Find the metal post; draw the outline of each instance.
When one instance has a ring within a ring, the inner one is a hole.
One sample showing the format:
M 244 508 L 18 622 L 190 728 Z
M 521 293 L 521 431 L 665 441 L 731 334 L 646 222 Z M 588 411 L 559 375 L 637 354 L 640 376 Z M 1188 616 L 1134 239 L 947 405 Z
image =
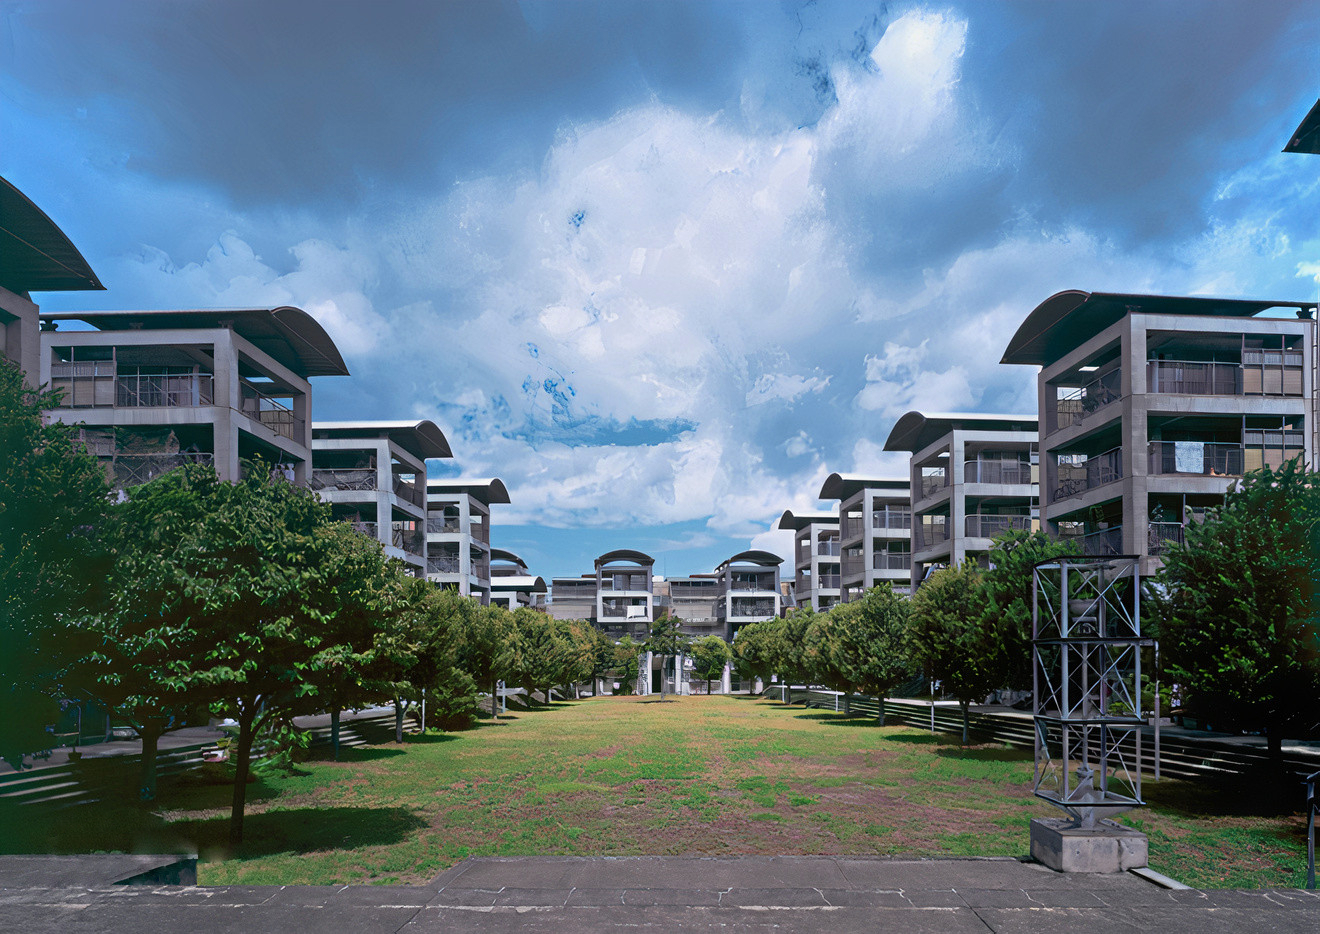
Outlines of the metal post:
M 1307 870 L 1306 889 L 1311 890 L 1316 890 L 1315 857 L 1315 820 L 1317 813 L 1320 809 L 1320 797 L 1317 797 L 1316 785 L 1320 778 L 1320 771 L 1310 774 L 1305 780 L 1308 790 L 1306 803 L 1307 817 Z
M 930 730 L 932 734 L 935 732 L 935 681 L 931 679 L 930 686 L 931 693 L 930 708 Z
M 1155 665 L 1155 684 L 1154 707 L 1155 718 L 1154 731 L 1154 777 L 1156 781 L 1160 781 L 1161 737 L 1162 703 L 1161 692 L 1158 641 L 1154 647 Z

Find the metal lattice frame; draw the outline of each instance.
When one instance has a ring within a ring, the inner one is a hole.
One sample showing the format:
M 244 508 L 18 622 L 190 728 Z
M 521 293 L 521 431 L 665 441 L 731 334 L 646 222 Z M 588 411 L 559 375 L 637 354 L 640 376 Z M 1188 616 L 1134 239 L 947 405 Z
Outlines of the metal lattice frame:
M 1060 808 L 1080 826 L 1092 826 L 1095 820 L 1143 805 L 1141 789 L 1142 718 L 1141 701 L 1141 648 L 1153 642 L 1141 636 L 1138 558 L 1125 556 L 1100 558 L 1059 558 L 1037 564 L 1033 576 L 1033 675 L 1036 766 L 1033 787 L 1034 794 Z

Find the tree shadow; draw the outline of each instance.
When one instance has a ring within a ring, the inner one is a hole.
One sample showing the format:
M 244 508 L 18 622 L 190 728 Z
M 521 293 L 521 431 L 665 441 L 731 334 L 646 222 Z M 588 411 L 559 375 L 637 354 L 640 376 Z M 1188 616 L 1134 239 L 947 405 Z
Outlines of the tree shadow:
M 922 733 L 918 734 L 904 734 L 896 735 L 890 738 L 891 742 L 922 746 L 937 745 L 957 744 L 960 738 L 947 733 Z
M 985 761 L 1018 762 L 1031 761 L 1034 757 L 1032 753 L 1023 749 L 1016 749 L 1000 746 L 995 747 L 975 746 L 964 747 L 958 746 L 945 746 L 934 751 L 936 755 L 945 758 L 956 759 L 968 761 Z
M 232 852 L 228 846 L 229 815 L 197 820 L 182 820 L 170 824 L 168 829 L 193 844 L 204 858 L 250 857 L 267 856 L 282 853 L 304 853 L 330 849 L 350 850 L 362 847 L 400 843 L 428 823 L 407 808 L 332 807 L 274 810 L 246 815 L 244 822 L 244 841 Z
M 660 698 L 640 701 L 637 703 L 644 704 L 675 703 L 678 701 L 673 697 L 667 697 L 662 699 Z
M 1301 783 L 1290 778 L 1249 780 L 1238 778 L 1204 778 L 1196 780 L 1166 779 L 1156 782 L 1147 778 L 1143 783 L 1143 796 L 1149 805 L 1190 817 L 1278 817 L 1302 812 L 1304 807 L 1304 792 Z

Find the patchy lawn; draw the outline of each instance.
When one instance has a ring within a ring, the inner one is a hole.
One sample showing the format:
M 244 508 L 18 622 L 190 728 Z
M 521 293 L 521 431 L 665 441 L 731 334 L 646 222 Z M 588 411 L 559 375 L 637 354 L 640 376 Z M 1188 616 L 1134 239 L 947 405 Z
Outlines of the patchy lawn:
M 228 787 L 164 782 L 157 812 L 110 804 L 52 812 L 36 808 L 0 811 L 5 851 L 198 850 L 202 884 L 420 882 L 469 855 L 734 855 L 749 854 L 1024 855 L 1028 848 L 1028 819 L 1056 813 L 1030 795 L 1031 755 L 1001 746 L 960 747 L 955 737 L 749 698 L 712 696 L 658 702 L 653 698 L 602 698 L 518 713 L 467 733 L 410 737 L 408 743 L 345 751 L 343 762 L 305 762 L 294 775 L 263 778 L 250 788 L 245 844 L 235 853 L 226 853 Z M 1151 867 L 1197 887 L 1300 887 L 1304 877 L 1304 840 L 1301 814 L 1249 813 L 1243 797 L 1169 780 L 1146 785 L 1153 806 L 1124 818 L 1150 835 Z

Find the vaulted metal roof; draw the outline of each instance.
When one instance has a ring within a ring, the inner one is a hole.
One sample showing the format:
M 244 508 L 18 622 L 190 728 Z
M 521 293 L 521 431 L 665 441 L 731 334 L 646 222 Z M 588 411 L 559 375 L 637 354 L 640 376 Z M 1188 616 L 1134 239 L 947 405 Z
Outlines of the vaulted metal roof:
M 654 566 L 655 560 L 650 556 L 637 550 L 621 549 L 605 553 L 596 559 L 595 564 L 598 567 L 609 563 L 626 561 L 645 566 Z
M 886 441 L 884 450 L 918 452 L 955 429 L 978 431 L 1038 432 L 1038 420 L 1035 416 L 974 413 L 926 413 L 910 411 L 899 418 Z
M 830 524 L 839 525 L 839 516 L 830 514 L 795 514 L 790 510 L 785 510 L 781 517 L 777 526 L 780 529 L 798 531 L 812 524 Z
M 488 505 L 493 504 L 507 504 L 511 501 L 504 483 L 498 478 L 466 479 L 456 479 L 428 480 L 427 485 L 428 493 L 465 493 Z
M 369 421 L 351 422 L 313 422 L 313 438 L 387 438 L 405 451 L 421 459 L 452 458 L 452 452 L 443 431 L 431 420 L 419 420 L 414 422 Z
M 1048 297 L 1028 315 L 1011 340 L 1000 363 L 1047 366 L 1125 317 L 1130 312 L 1217 317 L 1251 317 L 1271 308 L 1315 309 L 1315 302 L 1230 299 L 1091 292 L 1067 290 Z
M 823 483 L 818 498 L 823 500 L 834 499 L 842 501 L 850 498 L 862 489 L 874 489 L 897 493 L 908 493 L 910 484 L 908 479 L 874 478 L 861 475 L 833 473 Z
M 722 570 L 730 565 L 737 563 L 744 564 L 752 564 L 769 567 L 781 565 L 784 559 L 780 556 L 763 550 L 748 550 L 734 555 L 719 565 L 717 571 Z
M 349 372 L 334 342 L 316 319 L 301 309 L 289 305 L 271 309 L 185 310 L 126 310 L 41 313 L 42 321 L 80 320 L 102 331 L 219 329 L 229 328 L 281 364 L 303 377 L 339 375 L 348 376 Z
M 1320 154 L 1320 100 L 1317 100 L 1290 139 L 1289 143 L 1284 148 L 1283 152 L 1297 153 Z
M 72 242 L 48 216 L 10 182 L 0 176 L 0 285 L 12 292 L 101 290 L 105 288 Z

